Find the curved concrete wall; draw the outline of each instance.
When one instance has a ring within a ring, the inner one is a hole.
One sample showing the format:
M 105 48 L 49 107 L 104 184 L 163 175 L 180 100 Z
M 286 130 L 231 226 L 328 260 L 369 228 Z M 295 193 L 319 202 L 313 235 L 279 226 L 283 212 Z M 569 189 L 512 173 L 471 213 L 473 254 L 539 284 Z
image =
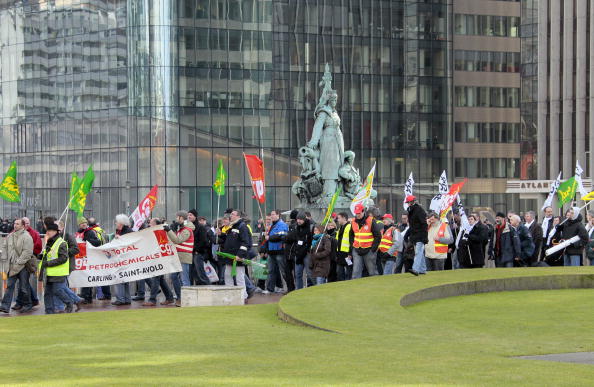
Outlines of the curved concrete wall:
M 594 288 L 594 275 L 588 274 L 568 274 L 566 275 L 553 275 L 490 279 L 446 284 L 436 286 L 423 289 L 404 295 L 400 300 L 400 305 L 404 307 L 425 301 L 472 294 L 493 292 L 510 291 L 537 290 L 569 289 Z

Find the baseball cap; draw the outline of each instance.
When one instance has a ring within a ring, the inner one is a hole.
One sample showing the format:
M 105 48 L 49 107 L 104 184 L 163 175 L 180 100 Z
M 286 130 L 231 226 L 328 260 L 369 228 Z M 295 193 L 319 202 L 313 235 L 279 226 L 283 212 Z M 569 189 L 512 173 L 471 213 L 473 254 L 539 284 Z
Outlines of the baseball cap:
M 391 214 L 387 213 L 388 214 L 384 214 L 382 218 L 383 219 L 392 219 L 393 221 L 393 216 Z
M 416 199 L 417 198 L 413 195 L 408 195 L 405 200 L 406 203 L 408 203 L 412 201 L 415 201 Z
M 356 214 L 363 213 L 365 209 L 363 205 L 360 203 L 359 203 L 355 205 L 354 209 L 354 213 Z

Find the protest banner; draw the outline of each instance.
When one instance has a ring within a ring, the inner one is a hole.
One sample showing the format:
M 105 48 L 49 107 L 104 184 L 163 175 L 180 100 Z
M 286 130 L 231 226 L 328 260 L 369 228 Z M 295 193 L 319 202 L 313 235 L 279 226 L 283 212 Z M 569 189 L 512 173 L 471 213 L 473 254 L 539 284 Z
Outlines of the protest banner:
M 107 244 L 95 247 L 88 243 L 86 245 L 86 256 L 76 257 L 76 270 L 71 273 L 69 279 L 70 287 L 90 287 L 111 285 L 139 280 L 181 271 L 181 265 L 175 247 L 169 240 L 163 226 L 159 225 L 137 232 L 124 235 Z

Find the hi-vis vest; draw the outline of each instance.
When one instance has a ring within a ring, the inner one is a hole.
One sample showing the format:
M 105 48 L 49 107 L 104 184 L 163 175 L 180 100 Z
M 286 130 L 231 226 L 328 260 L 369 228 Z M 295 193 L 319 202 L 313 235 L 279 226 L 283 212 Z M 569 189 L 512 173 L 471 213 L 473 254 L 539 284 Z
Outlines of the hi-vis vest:
M 105 233 L 103 229 L 97 225 L 94 226 L 89 228 L 95 232 L 97 237 L 101 243 L 101 244 L 105 244 L 106 242 L 105 237 Z
M 351 227 L 351 223 L 347 223 L 344 230 L 342 240 L 339 240 L 339 232 L 336 233 L 336 237 L 335 237 L 339 244 L 338 247 L 338 251 L 342 252 L 346 252 L 348 253 L 350 249 L 350 236 L 349 238 Z
M 178 230 L 176 234 L 177 235 L 179 236 L 184 230 L 188 230 L 190 233 L 190 237 L 185 241 L 177 245 L 176 244 L 176 248 L 177 252 L 186 253 L 192 254 L 194 246 L 194 234 L 192 230 L 185 226 L 184 227 Z
M 66 262 L 60 265 L 51 267 L 46 267 L 46 276 L 58 277 L 61 276 L 67 276 L 70 274 L 69 267 L 69 259 L 67 259 Z M 47 250 L 44 250 L 43 257 L 48 262 L 58 258 L 58 252 L 59 248 L 62 243 L 67 243 L 64 239 L 58 238 L 54 243 L 48 254 Z M 40 273 L 43 259 L 38 263 L 38 269 Z
M 385 253 L 386 252 L 392 247 L 393 243 L 393 236 L 394 226 L 392 226 L 385 230 L 382 234 L 382 236 L 379 248 L 380 251 Z
M 440 243 L 438 240 L 444 237 L 446 232 L 447 223 L 443 222 L 440 226 L 437 234 L 434 243 L 435 252 L 438 254 L 447 254 L 448 250 L 448 246 L 449 245 Z
M 367 217 L 364 225 L 361 229 L 355 219 L 352 220 L 351 225 L 352 229 L 354 233 L 354 238 L 353 247 L 362 249 L 371 248 L 374 240 L 371 227 L 372 227 L 372 217 Z

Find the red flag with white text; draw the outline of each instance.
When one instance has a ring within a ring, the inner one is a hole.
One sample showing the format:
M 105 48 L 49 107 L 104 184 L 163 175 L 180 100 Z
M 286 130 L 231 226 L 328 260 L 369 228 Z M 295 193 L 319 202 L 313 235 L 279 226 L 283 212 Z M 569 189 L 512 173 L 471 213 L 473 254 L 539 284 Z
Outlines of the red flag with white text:
M 254 197 L 260 203 L 265 203 L 265 188 L 264 169 L 263 162 L 260 158 L 255 155 L 250 155 L 244 154 L 244 156 L 254 193 Z
M 147 195 L 139 204 L 132 214 L 131 217 L 133 221 L 133 230 L 137 232 L 144 222 L 150 215 L 156 203 L 157 199 L 158 189 L 158 185 L 155 185 L 150 191 Z

